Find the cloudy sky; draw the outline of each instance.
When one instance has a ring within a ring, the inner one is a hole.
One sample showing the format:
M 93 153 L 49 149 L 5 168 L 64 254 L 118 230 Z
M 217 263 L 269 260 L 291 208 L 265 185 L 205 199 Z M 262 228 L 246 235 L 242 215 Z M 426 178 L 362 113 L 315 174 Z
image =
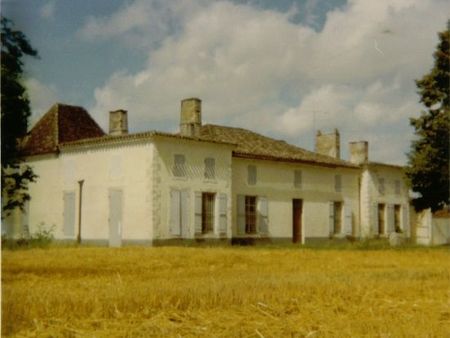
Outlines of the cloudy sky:
M 3 0 L 1 13 L 13 20 L 16 28 L 23 31 L 40 54 L 40 60 L 26 59 L 26 82 L 31 100 L 34 122 L 56 101 L 85 107 L 106 131 L 108 111 L 121 108 L 128 110 L 130 131 L 160 130 L 177 131 L 180 99 L 194 96 L 203 99 L 203 123 L 214 123 L 247 128 L 313 150 L 314 130 L 331 131 L 337 127 L 341 134 L 342 156 L 347 159 L 347 141 L 369 140 L 370 160 L 404 164 L 413 133 L 407 119 L 420 114 L 421 107 L 414 82 L 430 70 L 433 64 L 432 54 L 438 41 L 437 32 L 445 29 L 450 7 L 448 0 L 243 0 L 237 1 L 172 0 Z

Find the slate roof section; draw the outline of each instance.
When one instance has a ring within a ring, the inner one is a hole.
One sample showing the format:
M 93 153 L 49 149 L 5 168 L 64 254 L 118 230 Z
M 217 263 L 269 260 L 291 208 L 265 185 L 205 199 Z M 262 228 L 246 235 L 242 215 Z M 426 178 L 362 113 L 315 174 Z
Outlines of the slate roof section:
M 323 165 L 321 166 L 340 167 L 358 168 L 360 167 L 347 161 L 336 159 L 332 157 L 315 153 L 290 144 L 282 140 L 276 140 L 251 131 L 246 129 L 229 127 L 208 124 L 201 127 L 201 139 L 211 140 L 234 143 L 237 145 L 233 152 L 233 157 L 290 162 L 296 162 Z
M 24 155 L 29 156 L 58 152 L 60 144 L 88 138 L 100 137 L 106 135 L 103 131 L 84 108 L 58 103 L 51 107 L 49 111 L 37 122 L 22 142 L 22 151 Z

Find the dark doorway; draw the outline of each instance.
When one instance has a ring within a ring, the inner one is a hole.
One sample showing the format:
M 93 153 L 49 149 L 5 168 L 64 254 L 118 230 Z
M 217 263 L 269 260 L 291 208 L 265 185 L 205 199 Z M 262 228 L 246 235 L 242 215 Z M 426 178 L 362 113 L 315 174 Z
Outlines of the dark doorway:
M 302 204 L 303 204 L 301 199 L 293 199 L 293 243 L 301 243 L 302 235 Z

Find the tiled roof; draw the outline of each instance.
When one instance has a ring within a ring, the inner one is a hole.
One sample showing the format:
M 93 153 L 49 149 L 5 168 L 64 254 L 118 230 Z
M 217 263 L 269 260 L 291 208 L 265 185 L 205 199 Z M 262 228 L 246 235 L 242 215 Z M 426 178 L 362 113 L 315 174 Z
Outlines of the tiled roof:
M 170 139 L 186 140 L 212 143 L 230 145 L 234 146 L 234 143 L 219 141 L 221 140 L 208 140 L 201 138 L 196 138 L 184 136 L 177 134 L 170 133 L 157 131 L 149 131 L 147 132 L 143 132 L 130 134 L 116 135 L 106 135 L 99 137 L 82 139 L 75 141 L 61 144 L 61 147 L 67 149 L 72 148 L 87 147 L 109 145 L 125 144 L 126 143 L 142 140 L 149 140 L 155 137 L 172 138 Z
M 231 142 L 237 145 L 233 152 L 234 157 L 268 160 L 291 162 L 297 162 L 315 164 L 334 167 L 338 166 L 342 167 L 359 168 L 355 164 L 324 155 L 318 154 L 287 143 L 281 140 L 276 140 L 248 130 L 240 128 L 227 127 L 215 125 L 204 125 L 201 129 L 201 138 L 209 140 L 213 140 L 225 142 Z
M 57 152 L 60 144 L 88 138 L 99 137 L 105 135 L 103 131 L 91 117 L 85 109 L 81 107 L 68 105 L 57 103 L 51 107 L 49 111 L 38 121 L 25 138 L 22 143 L 22 148 L 23 154 L 27 156 Z

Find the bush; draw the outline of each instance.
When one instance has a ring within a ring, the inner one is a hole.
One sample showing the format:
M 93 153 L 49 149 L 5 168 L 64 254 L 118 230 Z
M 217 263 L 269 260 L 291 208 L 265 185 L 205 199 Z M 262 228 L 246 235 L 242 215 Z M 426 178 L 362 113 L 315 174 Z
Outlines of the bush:
M 54 238 L 53 231 L 54 233 L 55 226 L 48 227 L 41 223 L 35 232 L 28 236 L 24 235 L 17 239 L 8 238 L 5 234 L 2 234 L 2 238 L 1 241 L 2 245 L 2 249 L 5 248 L 15 250 L 13 249 L 30 248 L 45 248 L 49 246 L 53 242 Z

